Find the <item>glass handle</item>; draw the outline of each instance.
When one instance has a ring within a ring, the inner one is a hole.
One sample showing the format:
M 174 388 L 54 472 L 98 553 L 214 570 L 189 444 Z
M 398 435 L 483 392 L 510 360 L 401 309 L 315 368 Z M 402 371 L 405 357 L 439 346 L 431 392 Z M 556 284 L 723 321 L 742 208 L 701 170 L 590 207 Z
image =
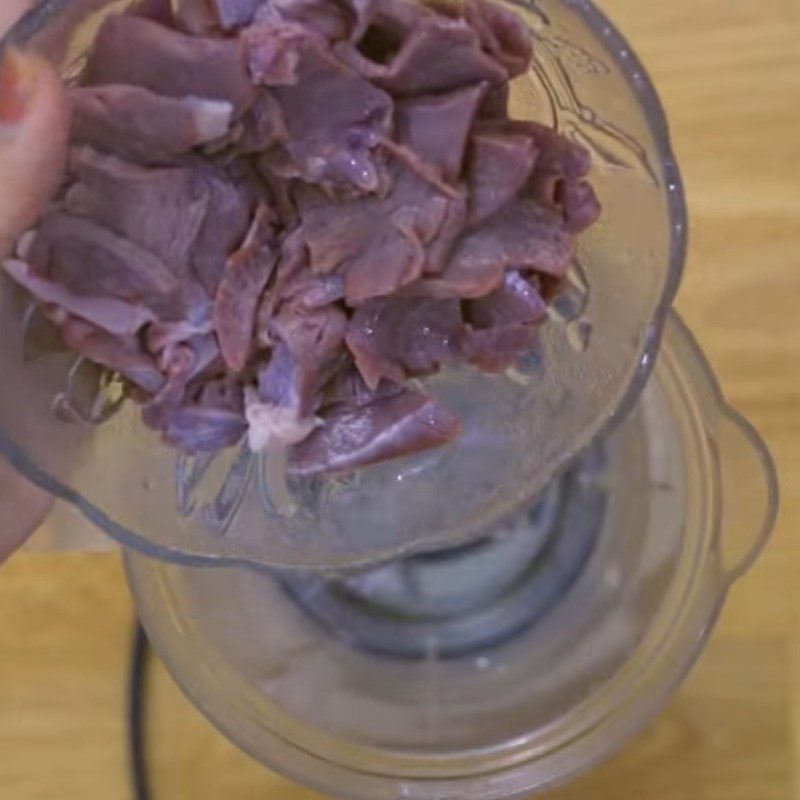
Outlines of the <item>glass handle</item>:
M 723 570 L 730 585 L 743 576 L 753 565 L 767 544 L 774 527 L 778 506 L 778 481 L 775 467 L 767 447 L 751 424 L 734 410 L 728 408 L 721 418 L 717 441 L 722 481 L 722 503 L 720 552 Z

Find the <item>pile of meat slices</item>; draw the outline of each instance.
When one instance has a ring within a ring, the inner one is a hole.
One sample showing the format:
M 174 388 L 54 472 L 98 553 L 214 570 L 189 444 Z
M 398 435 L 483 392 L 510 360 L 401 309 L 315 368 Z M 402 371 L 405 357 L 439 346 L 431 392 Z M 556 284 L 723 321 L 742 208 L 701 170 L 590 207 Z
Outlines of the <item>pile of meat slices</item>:
M 123 377 L 146 422 L 169 443 L 191 454 L 231 446 L 248 434 L 253 449 L 290 448 L 288 466 L 296 475 L 343 471 L 444 444 L 459 435 L 459 420 L 436 401 L 404 383 L 465 361 L 486 372 L 503 371 L 532 346 L 548 305 L 564 277 L 577 234 L 598 219 L 599 205 L 586 177 L 591 163 L 585 150 L 545 126 L 508 118 L 508 81 L 528 70 L 533 53 L 527 28 L 513 12 L 486 0 L 424 4 L 408 0 L 144 0 L 127 12 L 109 17 L 100 30 L 79 87 L 73 89 L 74 119 L 67 179 L 36 230 L 24 236 L 5 271 L 34 296 L 71 349 Z

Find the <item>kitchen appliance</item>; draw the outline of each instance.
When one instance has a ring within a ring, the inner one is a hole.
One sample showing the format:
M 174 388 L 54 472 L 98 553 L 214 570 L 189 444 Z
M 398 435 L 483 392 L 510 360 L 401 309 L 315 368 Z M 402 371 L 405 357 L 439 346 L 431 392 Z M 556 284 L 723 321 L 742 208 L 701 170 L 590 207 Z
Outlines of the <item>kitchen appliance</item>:
M 262 762 L 318 789 L 348 798 L 501 798 L 526 795 L 570 778 L 613 751 L 661 708 L 700 652 L 731 584 L 750 567 L 771 532 L 778 501 L 771 458 L 751 427 L 726 405 L 694 339 L 670 309 L 685 256 L 686 218 L 681 184 L 658 99 L 633 51 L 602 13 L 587 0 L 522 0 L 507 3 L 524 16 L 536 39 L 534 69 L 511 87 L 514 115 L 550 123 L 591 149 L 604 219 L 581 240 L 566 293 L 558 300 L 535 352 L 502 378 L 450 370 L 427 384 L 465 418 L 465 435 L 452 447 L 373 467 L 349 477 L 291 482 L 297 513 L 286 517 L 271 505 L 259 461 L 242 448 L 207 458 L 179 457 L 142 428 L 133 405 L 121 402 L 118 383 L 58 347 L 28 301 L 6 285 L 0 295 L 0 364 L 7 379 L 0 394 L 0 451 L 25 475 L 63 500 L 56 514 L 75 509 L 127 548 L 128 575 L 140 615 L 156 650 L 191 700 L 230 738 Z M 47 0 L 17 26 L 8 40 L 28 43 L 61 64 L 66 80 L 76 80 L 102 16 L 131 6 L 129 2 Z

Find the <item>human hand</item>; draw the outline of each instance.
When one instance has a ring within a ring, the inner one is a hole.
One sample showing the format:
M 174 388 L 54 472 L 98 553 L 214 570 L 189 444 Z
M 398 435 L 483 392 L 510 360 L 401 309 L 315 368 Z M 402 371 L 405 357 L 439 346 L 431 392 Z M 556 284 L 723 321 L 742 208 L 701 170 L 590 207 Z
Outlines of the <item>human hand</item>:
M 0 257 L 6 254 L 19 234 L 33 224 L 61 179 L 66 160 L 69 125 L 69 104 L 59 78 L 54 69 L 41 58 L 12 49 L 6 52 L 0 65 Z M 52 498 L 28 482 L 0 457 L 0 564 L 37 528 L 50 508 Z M 31 0 L 0 0 L 0 35 L 6 32 L 31 4 Z

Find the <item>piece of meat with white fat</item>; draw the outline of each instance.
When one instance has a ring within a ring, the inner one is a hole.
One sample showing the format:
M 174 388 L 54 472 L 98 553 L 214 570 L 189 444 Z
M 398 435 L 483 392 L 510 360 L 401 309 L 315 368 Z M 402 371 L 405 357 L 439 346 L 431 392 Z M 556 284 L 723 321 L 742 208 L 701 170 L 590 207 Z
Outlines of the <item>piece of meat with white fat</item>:
M 184 98 L 190 96 L 230 102 L 237 117 L 253 102 L 254 90 L 248 75 L 244 45 L 239 39 L 191 36 L 170 29 L 148 19 L 130 15 L 118 14 L 107 17 L 99 31 L 86 69 L 85 80 L 86 85 L 123 84 L 138 86 L 169 97 Z
M 460 341 L 463 324 L 459 301 L 418 298 L 387 297 L 371 300 L 358 308 L 348 326 L 346 342 L 361 374 L 369 387 L 375 389 L 383 378 L 400 383 L 409 378 L 432 374 L 442 366 L 455 363 L 460 357 Z
M 342 310 L 333 305 L 311 310 L 292 305 L 281 310 L 270 322 L 271 335 L 276 343 L 268 364 L 258 375 L 259 398 L 263 401 L 292 410 L 298 419 L 306 418 L 315 411 L 320 401 L 320 391 L 342 364 L 343 346 L 348 320 Z
M 373 402 L 356 408 L 336 407 L 321 417 L 322 425 L 290 450 L 289 473 L 305 476 L 348 472 L 381 462 L 439 447 L 452 442 L 461 434 L 461 423 L 455 415 L 431 397 L 411 391 L 403 391 L 397 395 L 377 399 Z
M 141 87 L 126 85 L 105 85 L 73 88 L 70 92 L 73 110 L 71 136 L 73 144 L 85 144 L 102 151 L 143 164 L 168 164 L 200 145 L 224 136 L 230 127 L 233 110 L 230 102 L 192 97 L 176 98 L 163 96 Z

